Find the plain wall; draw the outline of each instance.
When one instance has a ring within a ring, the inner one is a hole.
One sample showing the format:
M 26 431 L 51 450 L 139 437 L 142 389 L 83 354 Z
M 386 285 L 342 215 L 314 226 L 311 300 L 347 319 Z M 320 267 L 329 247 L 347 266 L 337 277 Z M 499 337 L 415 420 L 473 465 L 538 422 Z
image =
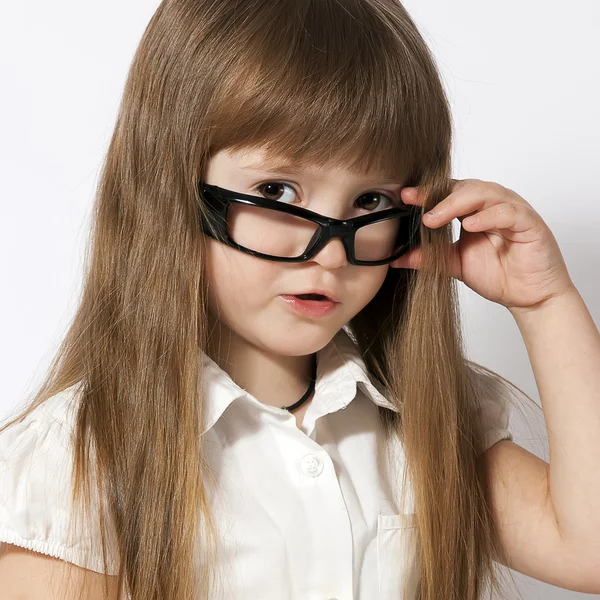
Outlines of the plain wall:
M 11 410 L 39 383 L 73 314 L 80 291 L 83 254 L 99 170 L 113 128 L 125 78 L 138 41 L 159 2 L 138 0 L 87 3 L 62 0 L 52 2 L 3 0 L 0 4 L 0 173 L 0 265 L 4 292 L 0 295 L 1 356 L 4 391 L 0 396 L 0 419 Z M 477 2 L 473 0 L 410 0 L 405 3 L 438 60 L 455 114 L 454 177 L 493 180 L 520 193 L 540 214 L 556 236 L 572 278 L 595 319 L 600 324 L 600 194 L 598 190 L 600 125 L 600 3 L 593 0 Z M 501 373 L 540 403 L 524 342 L 510 313 L 460 284 L 464 327 L 470 358 Z M 594 596 L 565 591 L 514 572 L 524 599 L 564 600 Z M 547 442 L 536 443 L 515 419 L 515 441 L 547 461 Z

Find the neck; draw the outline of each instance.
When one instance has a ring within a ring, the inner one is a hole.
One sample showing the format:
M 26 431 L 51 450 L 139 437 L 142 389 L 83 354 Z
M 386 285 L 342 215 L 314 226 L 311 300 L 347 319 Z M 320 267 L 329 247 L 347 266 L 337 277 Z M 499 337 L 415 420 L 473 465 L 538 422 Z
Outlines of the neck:
M 236 334 L 216 319 L 212 319 L 207 354 L 222 370 L 226 372 L 237 385 L 265 404 L 280 408 L 296 403 L 306 392 L 312 376 L 313 360 L 312 354 L 300 356 L 287 356 L 277 354 L 261 346 L 256 345 Z

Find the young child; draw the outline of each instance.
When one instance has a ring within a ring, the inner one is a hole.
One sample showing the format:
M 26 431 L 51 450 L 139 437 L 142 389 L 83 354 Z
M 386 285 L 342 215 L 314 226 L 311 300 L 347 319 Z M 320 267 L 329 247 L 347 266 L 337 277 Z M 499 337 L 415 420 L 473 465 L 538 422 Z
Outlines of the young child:
M 600 335 L 570 278 L 553 234 L 532 207 L 513 191 L 491 182 L 451 179 L 451 114 L 434 60 L 410 16 L 396 0 L 268 0 L 164 0 L 152 18 L 133 61 L 100 182 L 83 294 L 76 316 L 45 381 L 24 411 L 0 428 L 0 587 L 7 598 L 257 599 L 474 600 L 501 587 L 496 567 L 501 564 L 555 585 L 584 592 L 600 592 L 600 519 L 594 505 L 599 492 Z M 515 444 L 508 428 L 510 388 L 500 376 L 466 360 L 456 295 L 458 281 L 512 312 L 527 344 L 550 435 L 551 466 Z M 453 244 L 452 219 L 462 220 L 460 239 Z

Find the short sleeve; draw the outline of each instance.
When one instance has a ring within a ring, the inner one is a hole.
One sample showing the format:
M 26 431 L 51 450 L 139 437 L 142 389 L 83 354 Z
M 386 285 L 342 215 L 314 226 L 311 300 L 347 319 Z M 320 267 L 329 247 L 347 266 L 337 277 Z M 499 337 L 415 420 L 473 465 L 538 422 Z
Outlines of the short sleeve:
M 498 380 L 486 372 L 475 366 L 470 369 L 476 392 L 476 412 L 484 445 L 484 452 L 497 442 L 504 439 L 513 440 L 513 436 L 509 428 L 511 400 L 511 390 L 506 383 Z
M 103 574 L 102 560 L 99 531 L 89 522 L 81 539 L 68 539 L 68 527 L 72 512 L 71 487 L 73 410 L 76 391 L 76 385 L 49 399 L 37 407 L 20 422 L 14 424 L 0 432 L 0 541 L 12 544 L 61 559 Z M 115 543 L 109 536 L 108 575 L 114 575 L 117 571 L 110 545 Z

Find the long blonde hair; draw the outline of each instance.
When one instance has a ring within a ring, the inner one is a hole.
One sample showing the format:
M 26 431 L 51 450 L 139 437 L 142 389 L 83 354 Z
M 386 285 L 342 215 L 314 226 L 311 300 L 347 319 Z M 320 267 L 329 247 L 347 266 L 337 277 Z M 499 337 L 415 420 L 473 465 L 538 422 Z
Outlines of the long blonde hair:
M 451 113 L 434 59 L 406 10 L 396 0 L 164 0 L 153 15 L 134 57 L 99 183 L 82 296 L 74 318 L 45 379 L 24 412 L 1 428 L 6 428 L 61 391 L 77 384 L 79 397 L 74 430 L 73 497 L 80 509 L 72 518 L 82 523 L 90 516 L 92 489 L 103 499 L 97 518 L 114 531 L 120 588 L 134 600 L 176 600 L 214 597 L 217 583 L 218 540 L 206 491 L 212 480 L 199 431 L 204 408 L 199 352 L 208 349 L 205 240 L 199 229 L 200 215 L 206 210 L 198 186 L 211 156 L 222 149 L 264 148 L 269 157 L 388 173 L 427 190 L 426 211 L 450 193 Z M 461 336 L 456 281 L 446 275 L 452 233 L 450 224 L 436 231 L 421 226 L 422 270 L 390 269 L 380 291 L 350 323 L 372 379 L 384 386 L 400 412 L 379 408 L 385 435 L 401 438 L 414 496 L 418 545 L 419 600 L 477 600 L 487 583 L 499 590 L 493 562 L 503 555 L 486 497 L 485 478 L 480 462 L 484 439 L 474 410 L 477 400 Z M 198 550 L 203 555 L 200 569 L 196 561 Z M 108 547 L 102 534 L 104 562 Z

